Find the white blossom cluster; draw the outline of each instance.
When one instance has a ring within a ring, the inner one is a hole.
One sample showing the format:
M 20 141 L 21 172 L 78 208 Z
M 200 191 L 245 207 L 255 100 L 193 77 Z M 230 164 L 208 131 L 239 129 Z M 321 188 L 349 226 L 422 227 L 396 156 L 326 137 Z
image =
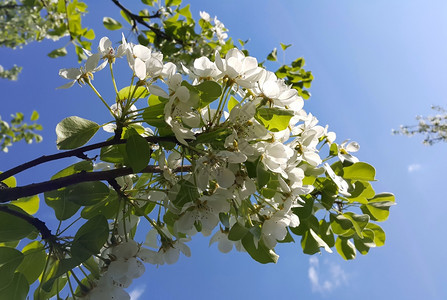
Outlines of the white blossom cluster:
M 228 239 L 229 229 L 238 224 L 242 227 L 258 228 L 258 234 L 252 236 L 256 247 L 261 243 L 266 247 L 273 250 L 277 243 L 285 239 L 289 228 L 299 226 L 300 220 L 292 209 L 303 204 L 302 196 L 312 193 L 314 186 L 302 184 L 306 174 L 321 174 L 326 172 L 338 187 L 341 194 L 348 194 L 348 185 L 342 178 L 337 176 L 328 164 L 321 166 L 322 162 L 317 146 L 322 143 L 333 144 L 336 133 L 329 132 L 327 127 L 320 126 L 316 117 L 303 110 L 304 101 L 295 90 L 287 85 L 273 73 L 259 66 L 256 58 L 248 56 L 236 48 L 229 50 L 223 59 L 218 51 L 213 62 L 207 56 L 196 59 L 190 68 L 183 66 L 182 70 L 191 79 L 192 85 L 187 83 L 175 64 L 163 61 L 163 55 L 144 46 L 128 43 L 123 36 L 122 44 L 115 50 L 108 38 L 101 39 L 97 54 L 89 54 L 85 67 L 61 70 L 59 75 L 71 81 L 62 88 L 71 87 L 75 82 L 84 83 L 91 80 L 93 73 L 102 69 L 118 57 L 125 57 L 139 86 L 145 86 L 150 94 L 164 99 L 164 120 L 178 141 L 175 148 L 167 151 L 161 147 L 153 147 L 152 158 L 162 171 L 158 181 L 137 192 L 138 203 L 142 205 L 149 202 L 158 204 L 161 210 L 173 216 L 171 223 L 153 222 L 143 248 L 131 241 L 110 248 L 107 255 L 113 258 L 102 277 L 86 299 L 114 299 L 109 292 L 126 299 L 124 288 L 145 271 L 141 261 L 157 265 L 170 264 L 177 262 L 180 253 L 190 257 L 190 251 L 186 243 L 195 234 L 213 235 L 209 244 L 217 243 L 219 250 L 225 253 L 235 248 L 243 252 L 244 247 L 241 241 Z M 197 91 L 201 84 L 215 82 L 223 92 L 214 102 L 204 105 L 200 103 Z M 340 145 L 340 160 L 357 161 L 350 153 L 358 150 L 358 143 L 353 142 Z M 115 116 L 121 115 L 126 107 L 120 102 L 121 107 L 112 106 Z M 135 113 L 136 108 L 129 105 L 127 113 L 135 119 L 142 116 Z M 215 132 L 224 132 L 207 140 L 201 141 L 202 136 Z M 175 172 L 179 167 L 187 164 L 191 166 L 188 172 Z M 265 183 L 259 184 L 259 178 L 263 174 L 268 177 Z M 200 17 L 209 21 L 209 15 L 202 13 Z M 255 176 L 249 166 L 255 167 Z M 222 141 L 214 142 L 219 137 Z
M 111 261 L 103 268 L 105 269 L 98 281 L 94 283 L 94 287 L 81 299 L 90 300 L 103 300 L 116 299 L 123 300 L 130 299 L 130 296 L 124 289 L 129 287 L 134 279 L 140 277 L 145 271 L 144 265 L 137 255 L 140 248 L 138 244 L 132 240 L 127 241 L 112 247 L 111 247 L 102 252 L 102 257 L 106 257 Z

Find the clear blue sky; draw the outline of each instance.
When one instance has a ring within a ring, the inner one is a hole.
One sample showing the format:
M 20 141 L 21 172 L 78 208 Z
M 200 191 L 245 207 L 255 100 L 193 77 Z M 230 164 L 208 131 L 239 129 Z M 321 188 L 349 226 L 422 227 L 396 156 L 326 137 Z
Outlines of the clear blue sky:
M 432 104 L 447 105 L 447 1 L 384 0 L 370 1 L 243 1 L 239 0 L 213 1 L 190 1 L 194 17 L 199 18 L 199 9 L 216 16 L 228 27 L 230 36 L 244 40 L 250 38 L 246 48 L 260 60 L 281 43 L 294 45 L 286 51 L 286 63 L 303 55 L 307 68 L 313 72 L 315 79 L 311 89 L 312 96 L 304 108 L 318 117 L 321 124 L 328 124 L 337 134 L 338 143 L 348 138 L 359 142 L 361 149 L 357 156 L 376 167 L 378 181 L 374 186 L 377 191 L 395 192 L 398 205 L 392 208 L 389 220 L 382 224 L 387 234 L 387 241 L 384 247 L 371 250 L 369 254 L 348 262 L 344 261 L 336 254 L 323 253 L 312 257 L 302 254 L 299 243 L 278 246 L 279 262 L 275 265 L 261 265 L 251 260 L 247 254 L 235 252 L 223 255 L 214 247 L 208 248 L 208 238 L 196 236 L 190 244 L 192 258 L 181 257 L 177 265 L 156 267 L 146 265 L 146 274 L 131 286 L 143 292 L 141 299 L 365 299 L 447 299 L 445 251 L 445 213 L 447 206 L 444 177 L 447 160 L 445 143 L 430 147 L 422 146 L 420 137 L 410 138 L 391 135 L 391 129 L 403 124 L 413 124 L 416 114 L 428 115 Z M 72 114 L 100 122 L 106 122 L 110 117 L 88 88 L 75 86 L 68 91 L 54 90 L 66 82 L 57 75 L 60 68 L 78 66 L 72 47 L 67 57 L 55 60 L 46 57 L 46 53 L 65 44 L 66 40 L 32 44 L 19 51 L 0 49 L 0 64 L 8 68 L 14 63 L 25 67 L 18 82 L 0 81 L 2 100 L 1 116 L 6 119 L 9 114 L 20 110 L 29 116 L 34 108 L 40 112 L 44 128 L 44 142 L 36 145 L 16 144 L 8 154 L 0 154 L 0 169 L 4 170 L 44 154 L 56 152 L 54 128 L 59 121 Z M 95 46 L 104 33 L 117 42 L 120 34 L 107 32 L 102 28 L 102 15 L 118 17 L 119 13 L 109 0 L 90 3 L 86 24 L 97 31 Z M 18 177 L 19 185 L 46 179 L 71 161 L 66 160 L 25 172 Z M 108 78 L 100 73 L 95 79 L 95 85 L 109 84 Z M 318 275 L 318 282 L 308 277 L 311 267 Z M 49 217 L 48 213 L 41 211 L 40 217 Z

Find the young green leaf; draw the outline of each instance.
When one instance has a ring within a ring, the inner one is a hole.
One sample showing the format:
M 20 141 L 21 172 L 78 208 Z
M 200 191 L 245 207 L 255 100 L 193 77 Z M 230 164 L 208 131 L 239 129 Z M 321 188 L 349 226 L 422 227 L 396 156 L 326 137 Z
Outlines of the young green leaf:
M 287 110 L 276 108 L 267 108 L 263 107 L 263 108 L 258 109 L 255 115 L 255 119 L 265 126 L 265 128 L 273 132 L 278 132 L 286 129 L 289 125 L 290 120 L 294 114 L 292 110 Z
M 103 25 L 104 25 L 106 29 L 111 30 L 117 30 L 121 28 L 123 28 L 122 27 L 121 23 L 110 17 L 104 17 L 103 20 Z
M 20 265 L 18 266 L 17 271 L 21 272 L 26 278 L 29 284 L 31 284 L 36 281 L 42 272 L 43 272 L 46 260 L 46 255 L 44 245 L 37 241 L 33 241 L 25 246 L 22 250 L 24 258 Z
M 76 116 L 72 116 L 64 119 L 56 126 L 57 142 L 58 149 L 63 150 L 78 148 L 88 142 L 94 135 L 100 127 L 97 123 Z
M 1 211 L 0 214 L 0 242 L 16 241 L 24 238 L 36 230 L 35 227 L 23 219 L 5 212 Z M 20 207 L 12 208 L 15 206 L 8 206 L 8 207 L 26 215 L 26 212 L 19 208 Z
M 337 252 L 344 258 L 342 259 L 349 260 L 354 259 L 356 256 L 356 249 L 354 245 L 347 239 L 343 239 L 339 237 L 338 237 L 335 243 L 335 248 L 336 246 Z
M 362 162 L 358 162 L 348 167 L 343 168 L 343 178 L 346 179 L 357 180 L 370 181 L 374 181 L 375 179 L 375 171 L 374 167 L 366 163 Z
M 21 263 L 23 261 L 24 257 L 23 253 L 15 249 L 6 247 L 0 247 L 0 290 L 4 289 L 4 288 L 10 284 L 13 278 L 13 275 L 17 268 Z
M 149 144 L 143 137 L 138 134 L 133 134 L 127 139 L 126 144 L 126 151 L 128 159 L 128 163 L 134 172 L 137 173 L 144 169 L 148 164 L 150 159 L 151 151 Z

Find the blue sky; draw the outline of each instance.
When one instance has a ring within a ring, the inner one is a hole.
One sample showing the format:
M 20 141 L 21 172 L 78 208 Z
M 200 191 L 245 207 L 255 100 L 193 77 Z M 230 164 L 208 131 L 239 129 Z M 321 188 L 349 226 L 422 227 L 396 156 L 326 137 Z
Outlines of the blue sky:
M 391 135 L 391 130 L 402 124 L 412 124 L 416 115 L 431 114 L 430 105 L 447 105 L 447 1 L 286 1 L 211 1 L 190 1 L 194 17 L 199 18 L 199 9 L 216 16 L 226 25 L 233 39 L 251 40 L 245 47 L 260 60 L 281 43 L 294 45 L 284 54 L 287 63 L 302 55 L 306 60 L 306 67 L 313 72 L 315 79 L 311 88 L 312 98 L 305 103 L 305 109 L 317 116 L 321 123 L 337 133 L 337 142 L 349 139 L 357 141 L 361 147 L 357 157 L 375 166 L 378 180 L 374 186 L 377 192 L 393 192 L 399 205 L 392 207 L 389 220 L 381 224 L 387 233 L 387 241 L 384 247 L 373 249 L 365 256 L 358 255 L 357 260 L 346 262 L 334 253 L 311 256 L 303 255 L 299 244 L 285 244 L 277 248 L 280 259 L 277 265 L 259 265 L 244 253 L 221 254 L 214 246 L 208 247 L 209 238 L 195 236 L 190 245 L 192 258 L 181 257 L 177 264 L 157 268 L 146 264 L 146 274 L 131 285 L 135 295 L 141 294 L 140 299 L 253 299 L 367 299 L 447 299 L 444 226 L 446 203 L 444 185 L 447 146 L 443 144 L 427 147 L 421 144 L 421 137 L 409 138 Z M 20 64 L 25 68 L 17 82 L 0 81 L 2 100 L 1 116 L 6 119 L 9 114 L 20 110 L 29 116 L 33 109 L 39 111 L 44 129 L 44 142 L 36 145 L 16 144 L 8 154 L 0 154 L 0 169 L 4 170 L 44 154 L 56 152 L 54 127 L 66 116 L 76 115 L 99 122 L 108 121 L 109 115 L 89 89 L 76 86 L 66 91 L 54 89 L 66 82 L 57 75 L 59 69 L 78 65 L 72 48 L 66 58 L 48 59 L 46 53 L 65 44 L 64 40 L 56 43 L 48 42 L 30 44 L 21 50 L 0 49 L 0 62 L 4 67 Z M 86 24 L 96 30 L 96 44 L 104 34 L 117 41 L 121 32 L 109 33 L 102 28 L 102 15 L 118 17 L 119 12 L 108 0 L 89 3 L 90 14 L 86 17 Z M 72 161 L 68 159 L 24 172 L 18 177 L 19 185 L 46 179 Z M 97 86 L 109 84 L 108 77 L 99 75 L 94 79 Z M 43 210 L 39 215 L 44 218 L 50 215 Z M 136 2 L 128 7 L 139 8 Z M 270 69 L 276 69 L 277 65 L 272 64 Z

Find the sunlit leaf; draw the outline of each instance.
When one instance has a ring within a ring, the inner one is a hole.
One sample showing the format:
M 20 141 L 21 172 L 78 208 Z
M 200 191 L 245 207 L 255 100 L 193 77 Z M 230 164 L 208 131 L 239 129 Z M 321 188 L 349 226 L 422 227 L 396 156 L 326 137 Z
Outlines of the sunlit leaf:
M 97 123 L 76 116 L 72 116 L 64 119 L 56 126 L 57 142 L 58 149 L 62 150 L 78 148 L 88 142 L 94 135 L 100 127 Z
M 123 28 L 122 27 L 121 23 L 110 17 L 104 17 L 103 20 L 103 25 L 104 25 L 106 29 L 111 30 L 117 30 L 121 28 Z

